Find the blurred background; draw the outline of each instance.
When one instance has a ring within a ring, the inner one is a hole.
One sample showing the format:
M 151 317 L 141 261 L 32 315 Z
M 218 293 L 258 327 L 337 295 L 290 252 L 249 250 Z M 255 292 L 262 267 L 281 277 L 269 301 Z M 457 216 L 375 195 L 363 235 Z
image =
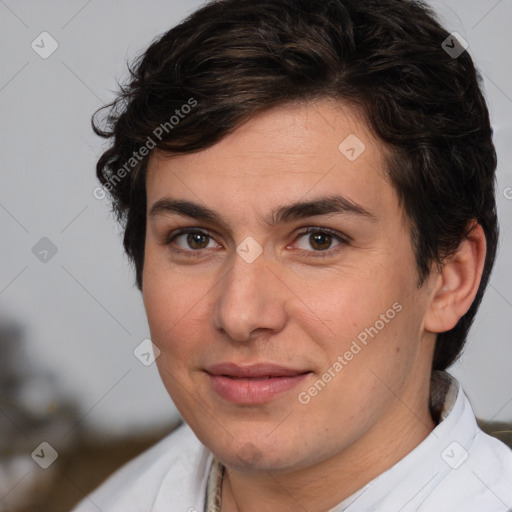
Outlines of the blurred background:
M 96 109 L 112 100 L 118 83 L 127 79 L 126 63 L 142 52 L 156 36 L 166 31 L 202 4 L 199 0 L 111 0 L 103 3 L 97 0 L 0 0 L 0 88 L 2 171 L 0 175 L 0 230 L 3 241 L 0 265 L 0 511 L 66 512 L 118 467 L 174 429 L 180 419 L 159 378 L 156 366 L 145 359 L 149 331 L 140 294 L 134 284 L 134 275 L 122 250 L 121 235 L 106 201 L 94 198 L 96 160 L 105 148 L 90 128 L 90 117 Z M 462 34 L 484 78 L 499 159 L 497 200 L 501 225 L 501 246 L 493 276 L 473 328 L 464 355 L 450 370 L 461 382 L 483 427 L 511 445 L 512 401 L 512 274 L 509 269 L 512 258 L 512 71 L 510 64 L 512 0 L 448 0 L 431 3 L 448 29 Z

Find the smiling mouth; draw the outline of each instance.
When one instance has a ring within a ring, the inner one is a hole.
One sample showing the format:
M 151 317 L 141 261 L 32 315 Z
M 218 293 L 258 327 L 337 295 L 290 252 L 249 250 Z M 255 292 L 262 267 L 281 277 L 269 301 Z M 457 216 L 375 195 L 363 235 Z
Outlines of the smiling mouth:
M 268 380 L 276 378 L 282 378 L 282 376 L 267 376 L 255 377 L 257 376 L 249 377 L 239 377 L 228 375 L 222 375 L 220 376 L 233 379 L 242 380 L 253 381 Z
M 270 401 L 274 398 L 294 388 L 312 372 L 308 370 L 295 369 L 271 364 L 261 364 L 241 366 L 231 363 L 224 363 L 209 367 L 206 371 L 213 391 L 223 399 L 229 402 L 240 405 L 260 404 Z

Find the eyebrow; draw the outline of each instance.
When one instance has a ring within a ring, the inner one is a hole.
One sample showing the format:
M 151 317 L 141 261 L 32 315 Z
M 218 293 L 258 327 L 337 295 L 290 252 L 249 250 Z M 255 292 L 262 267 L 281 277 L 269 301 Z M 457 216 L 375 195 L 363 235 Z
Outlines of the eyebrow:
M 374 222 L 377 220 L 376 216 L 360 205 L 345 197 L 338 195 L 321 197 L 308 201 L 303 201 L 277 207 L 263 219 L 266 225 L 273 227 L 280 223 L 284 223 L 316 216 L 332 214 L 345 214 L 356 215 Z M 212 223 L 229 228 L 229 224 L 223 220 L 221 216 L 213 210 L 200 204 L 191 201 L 174 199 L 166 197 L 155 202 L 150 208 L 149 216 L 153 217 L 163 214 L 177 214 L 198 220 Z

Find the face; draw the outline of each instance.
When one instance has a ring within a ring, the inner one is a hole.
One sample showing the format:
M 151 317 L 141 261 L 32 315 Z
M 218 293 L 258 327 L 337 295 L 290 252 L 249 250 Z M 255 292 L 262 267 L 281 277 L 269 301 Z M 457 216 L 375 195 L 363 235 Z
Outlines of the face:
M 427 396 L 432 342 L 422 328 L 429 294 L 417 286 L 418 276 L 408 227 L 394 191 L 385 177 L 384 147 L 373 137 L 354 109 L 324 99 L 308 104 L 282 106 L 260 113 L 212 147 L 193 154 L 169 157 L 157 152 L 152 155 L 147 170 L 147 227 L 143 281 L 143 297 L 153 342 L 161 352 L 156 361 L 162 380 L 180 413 L 199 438 L 222 462 L 232 468 L 287 471 L 309 467 L 344 451 L 374 432 L 392 433 L 388 427 L 413 417 L 400 401 L 411 404 Z

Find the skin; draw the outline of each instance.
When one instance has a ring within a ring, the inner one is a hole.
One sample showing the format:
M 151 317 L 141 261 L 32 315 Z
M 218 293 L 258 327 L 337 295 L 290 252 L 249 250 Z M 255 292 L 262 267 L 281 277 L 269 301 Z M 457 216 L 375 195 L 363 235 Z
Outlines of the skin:
M 478 224 L 441 272 L 433 272 L 420 288 L 408 223 L 385 173 L 385 148 L 371 133 L 354 108 L 326 99 L 304 104 L 284 105 L 259 113 L 211 148 L 192 154 L 174 156 L 153 152 L 146 177 L 148 210 L 143 279 L 143 297 L 153 342 L 161 352 L 156 361 L 162 380 L 182 416 L 205 446 L 228 468 L 223 485 L 223 511 L 327 511 L 403 458 L 429 435 L 435 425 L 428 408 L 430 373 L 436 333 L 450 329 L 469 308 L 478 288 L 485 255 L 485 238 Z M 266 362 L 312 371 L 298 386 L 260 405 L 234 405 L 216 394 L 204 369 L 209 365 L 229 361 L 242 365 Z M 374 219 L 347 213 L 311 217 L 270 227 L 261 220 L 275 207 L 334 194 L 340 194 L 370 211 Z M 402 308 L 306 406 L 298 401 L 298 394 L 309 389 L 348 349 L 360 333 L 371 326 L 397 302 Z M 153 203 L 167 197 L 190 200 L 214 210 L 224 219 L 226 226 L 165 212 L 149 216 Z M 337 148 L 352 133 L 365 143 L 366 150 L 352 163 Z M 264 252 L 249 264 L 235 250 L 248 237 L 254 237 Z M 306 227 L 327 228 L 351 239 L 344 244 L 329 235 L 315 243 L 310 234 L 302 234 Z M 189 239 L 186 234 L 165 243 L 178 228 L 201 228 L 210 236 Z M 326 258 L 312 257 L 323 251 L 331 253 Z M 188 258 L 178 250 L 200 256 Z

